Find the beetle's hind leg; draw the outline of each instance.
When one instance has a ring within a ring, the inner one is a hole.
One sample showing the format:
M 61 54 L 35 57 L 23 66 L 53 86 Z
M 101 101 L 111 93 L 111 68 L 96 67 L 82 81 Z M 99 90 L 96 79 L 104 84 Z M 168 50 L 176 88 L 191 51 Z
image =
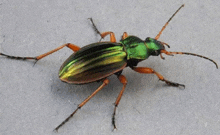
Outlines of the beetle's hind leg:
M 11 59 L 26 60 L 33 59 L 31 60 L 36 60 L 35 64 L 38 60 L 39 60 L 57 51 L 65 47 L 67 47 L 74 51 L 75 52 L 79 50 L 81 48 L 73 44 L 69 43 L 66 44 L 62 45 L 57 48 L 50 51 L 41 55 L 34 57 L 27 57 L 13 56 L 2 53 L 0 53 L 0 55 L 4 56 Z
M 181 87 L 185 88 L 185 85 L 173 82 L 166 80 L 163 76 L 152 69 L 147 67 L 132 67 L 133 70 L 140 73 L 153 74 L 158 75 L 156 76 L 160 79 L 159 80 L 163 81 L 167 84 L 175 87 Z
M 112 118 L 112 122 L 114 129 L 118 129 L 116 127 L 115 121 L 116 109 L 119 104 L 121 98 L 124 92 L 127 82 L 127 80 L 125 76 L 123 75 L 119 75 L 118 77 L 119 81 L 123 84 L 123 87 L 118 96 L 114 104 L 115 106 Z
M 72 118 L 75 113 L 82 107 L 94 96 L 104 87 L 107 85 L 108 85 L 109 81 L 107 78 L 101 81 L 103 82 L 101 86 L 97 87 L 99 88 L 97 89 L 88 97 L 81 103 L 80 103 L 75 111 L 68 117 L 58 126 L 53 130 L 58 131 L 58 129 L 62 126 L 67 122 L 68 122 L 70 118 Z
M 100 41 L 108 35 L 110 35 L 110 42 L 114 42 L 115 44 L 116 40 L 114 33 L 110 31 L 104 32 L 101 33 L 97 28 L 95 24 L 94 23 L 92 18 L 88 18 L 91 22 L 95 31 L 97 32 L 97 35 L 98 33 L 101 37 Z

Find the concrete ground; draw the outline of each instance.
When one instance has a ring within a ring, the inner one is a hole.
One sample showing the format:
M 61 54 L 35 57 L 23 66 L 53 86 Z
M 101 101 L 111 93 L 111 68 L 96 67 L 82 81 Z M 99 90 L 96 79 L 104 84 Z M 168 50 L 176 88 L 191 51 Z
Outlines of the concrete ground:
M 101 83 L 94 83 L 83 85 L 72 85 L 61 82 L 58 77 L 58 72 L 62 63 L 73 52 L 65 48 L 37 62 L 34 67 L 32 61 L 18 61 L 0 57 L 0 135 L 45 135 L 56 134 L 65 135 L 69 134 L 80 135 L 105 135 L 111 134 L 124 135 L 220 135 L 220 70 L 216 68 L 214 64 L 207 60 L 192 56 L 180 55 L 170 56 L 162 55 L 167 59 L 163 60 L 159 57 L 151 57 L 137 65 L 153 68 L 169 80 L 180 83 L 185 84 L 187 88 L 183 89 L 168 86 L 162 82 L 154 75 L 139 74 L 126 67 L 122 74 L 127 77 L 128 83 L 126 89 L 118 108 L 116 115 L 117 131 L 112 131 L 113 127 L 111 121 L 115 100 L 120 91 L 122 86 L 115 76 L 109 77 L 111 83 L 101 91 L 75 114 L 73 118 L 61 128 L 57 134 L 52 130 L 57 126 L 76 109 L 79 104 L 96 89 Z M 220 0 L 211 1 L 201 0 L 183 0 L 179 1 L 173 0 L 164 1 L 160 0 L 127 0 L 121 1 L 111 0 L 101 1 L 97 0 L 85 1 L 67 0 L 69 1 L 29 0 L 18 1 L 14 0 L 0 0 L 0 52 L 18 56 L 37 56 L 68 42 L 73 43 L 81 47 L 99 40 L 99 36 L 94 31 L 88 18 L 92 17 L 95 23 L 100 31 L 114 31 L 118 42 L 124 31 L 131 35 L 135 35 L 143 39 L 147 37 L 155 37 L 165 23 L 181 4 L 186 4 L 173 19 L 162 34 L 159 40 L 168 43 L 171 47 L 168 51 L 180 51 L 196 53 L 209 57 L 220 64 L 220 31 Z M 109 41 L 109 36 L 104 39 Z

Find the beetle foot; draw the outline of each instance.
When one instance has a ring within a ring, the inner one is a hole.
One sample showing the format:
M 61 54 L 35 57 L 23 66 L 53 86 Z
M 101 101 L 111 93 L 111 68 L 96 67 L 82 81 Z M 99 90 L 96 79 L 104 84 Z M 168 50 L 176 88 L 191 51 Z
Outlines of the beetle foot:
M 117 129 L 115 126 L 112 131 L 118 130 Z
M 39 59 L 36 58 L 38 57 L 35 57 L 35 61 L 33 65 L 33 67 L 34 67 L 36 63 L 37 63 Z
M 115 114 L 116 106 L 112 117 L 112 124 L 114 128 L 112 129 L 114 130 L 112 131 L 117 130 L 117 128 L 115 122 Z
M 183 87 L 181 88 L 185 89 L 185 85 L 183 84 L 181 84 L 169 81 L 164 79 L 165 80 L 161 80 L 161 81 L 165 81 L 165 83 L 171 86 L 178 87 Z

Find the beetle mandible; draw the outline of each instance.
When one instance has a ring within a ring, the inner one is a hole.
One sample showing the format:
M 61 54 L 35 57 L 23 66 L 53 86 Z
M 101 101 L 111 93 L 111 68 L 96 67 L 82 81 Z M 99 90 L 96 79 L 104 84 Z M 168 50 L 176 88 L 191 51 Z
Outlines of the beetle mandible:
M 40 55 L 36 57 L 23 57 L 13 56 L 2 53 L 0 55 L 13 59 L 27 60 L 30 59 L 36 60 L 35 63 L 39 60 L 65 47 L 69 48 L 74 52 L 62 65 L 59 71 L 59 77 L 61 81 L 73 84 L 84 84 L 99 81 L 103 82 L 94 92 L 81 103 L 78 106 L 76 110 L 59 125 L 55 128 L 56 132 L 62 126 L 83 106 L 98 92 L 109 83 L 108 76 L 115 74 L 123 85 L 122 89 L 119 94 L 114 104 L 115 105 L 112 117 L 112 124 L 115 130 L 116 128 L 115 119 L 116 109 L 119 104 L 121 98 L 125 89 L 127 82 L 127 78 L 122 74 L 123 68 L 129 67 L 133 70 L 140 73 L 151 74 L 155 74 L 159 79 L 169 85 L 177 87 L 185 87 L 185 85 L 173 82 L 166 79 L 160 74 L 151 68 L 147 67 L 137 67 L 138 63 L 146 59 L 150 56 L 156 56 L 160 55 L 163 60 L 162 52 L 167 55 L 179 54 L 183 54 L 197 56 L 209 60 L 215 64 L 217 69 L 218 67 L 216 62 L 211 59 L 204 56 L 192 53 L 184 52 L 170 52 L 165 50 L 165 46 L 170 47 L 167 43 L 162 42 L 158 40 L 163 31 L 171 20 L 182 7 L 184 7 L 183 3 L 178 9 L 164 25 L 161 30 L 155 38 L 147 38 L 143 40 L 135 36 L 129 36 L 125 31 L 119 43 L 116 40 L 114 33 L 110 31 L 100 33 L 93 22 L 92 18 L 89 18 L 95 30 L 101 37 L 100 41 L 109 34 L 110 36 L 110 42 L 101 42 L 93 43 L 81 48 L 73 44 L 69 43 L 63 45 L 59 47 L 44 54 Z

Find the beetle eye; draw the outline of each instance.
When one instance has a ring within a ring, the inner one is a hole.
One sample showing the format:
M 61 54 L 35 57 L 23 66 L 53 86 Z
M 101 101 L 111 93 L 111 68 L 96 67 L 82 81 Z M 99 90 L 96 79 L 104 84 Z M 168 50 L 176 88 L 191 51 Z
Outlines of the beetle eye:
M 160 54 L 158 50 L 156 50 L 155 53 L 155 55 L 159 55 Z
M 147 37 L 145 40 L 145 42 L 149 42 L 150 41 L 150 37 Z
M 158 56 L 160 54 L 160 50 L 156 50 L 152 52 L 151 55 L 156 56 Z

